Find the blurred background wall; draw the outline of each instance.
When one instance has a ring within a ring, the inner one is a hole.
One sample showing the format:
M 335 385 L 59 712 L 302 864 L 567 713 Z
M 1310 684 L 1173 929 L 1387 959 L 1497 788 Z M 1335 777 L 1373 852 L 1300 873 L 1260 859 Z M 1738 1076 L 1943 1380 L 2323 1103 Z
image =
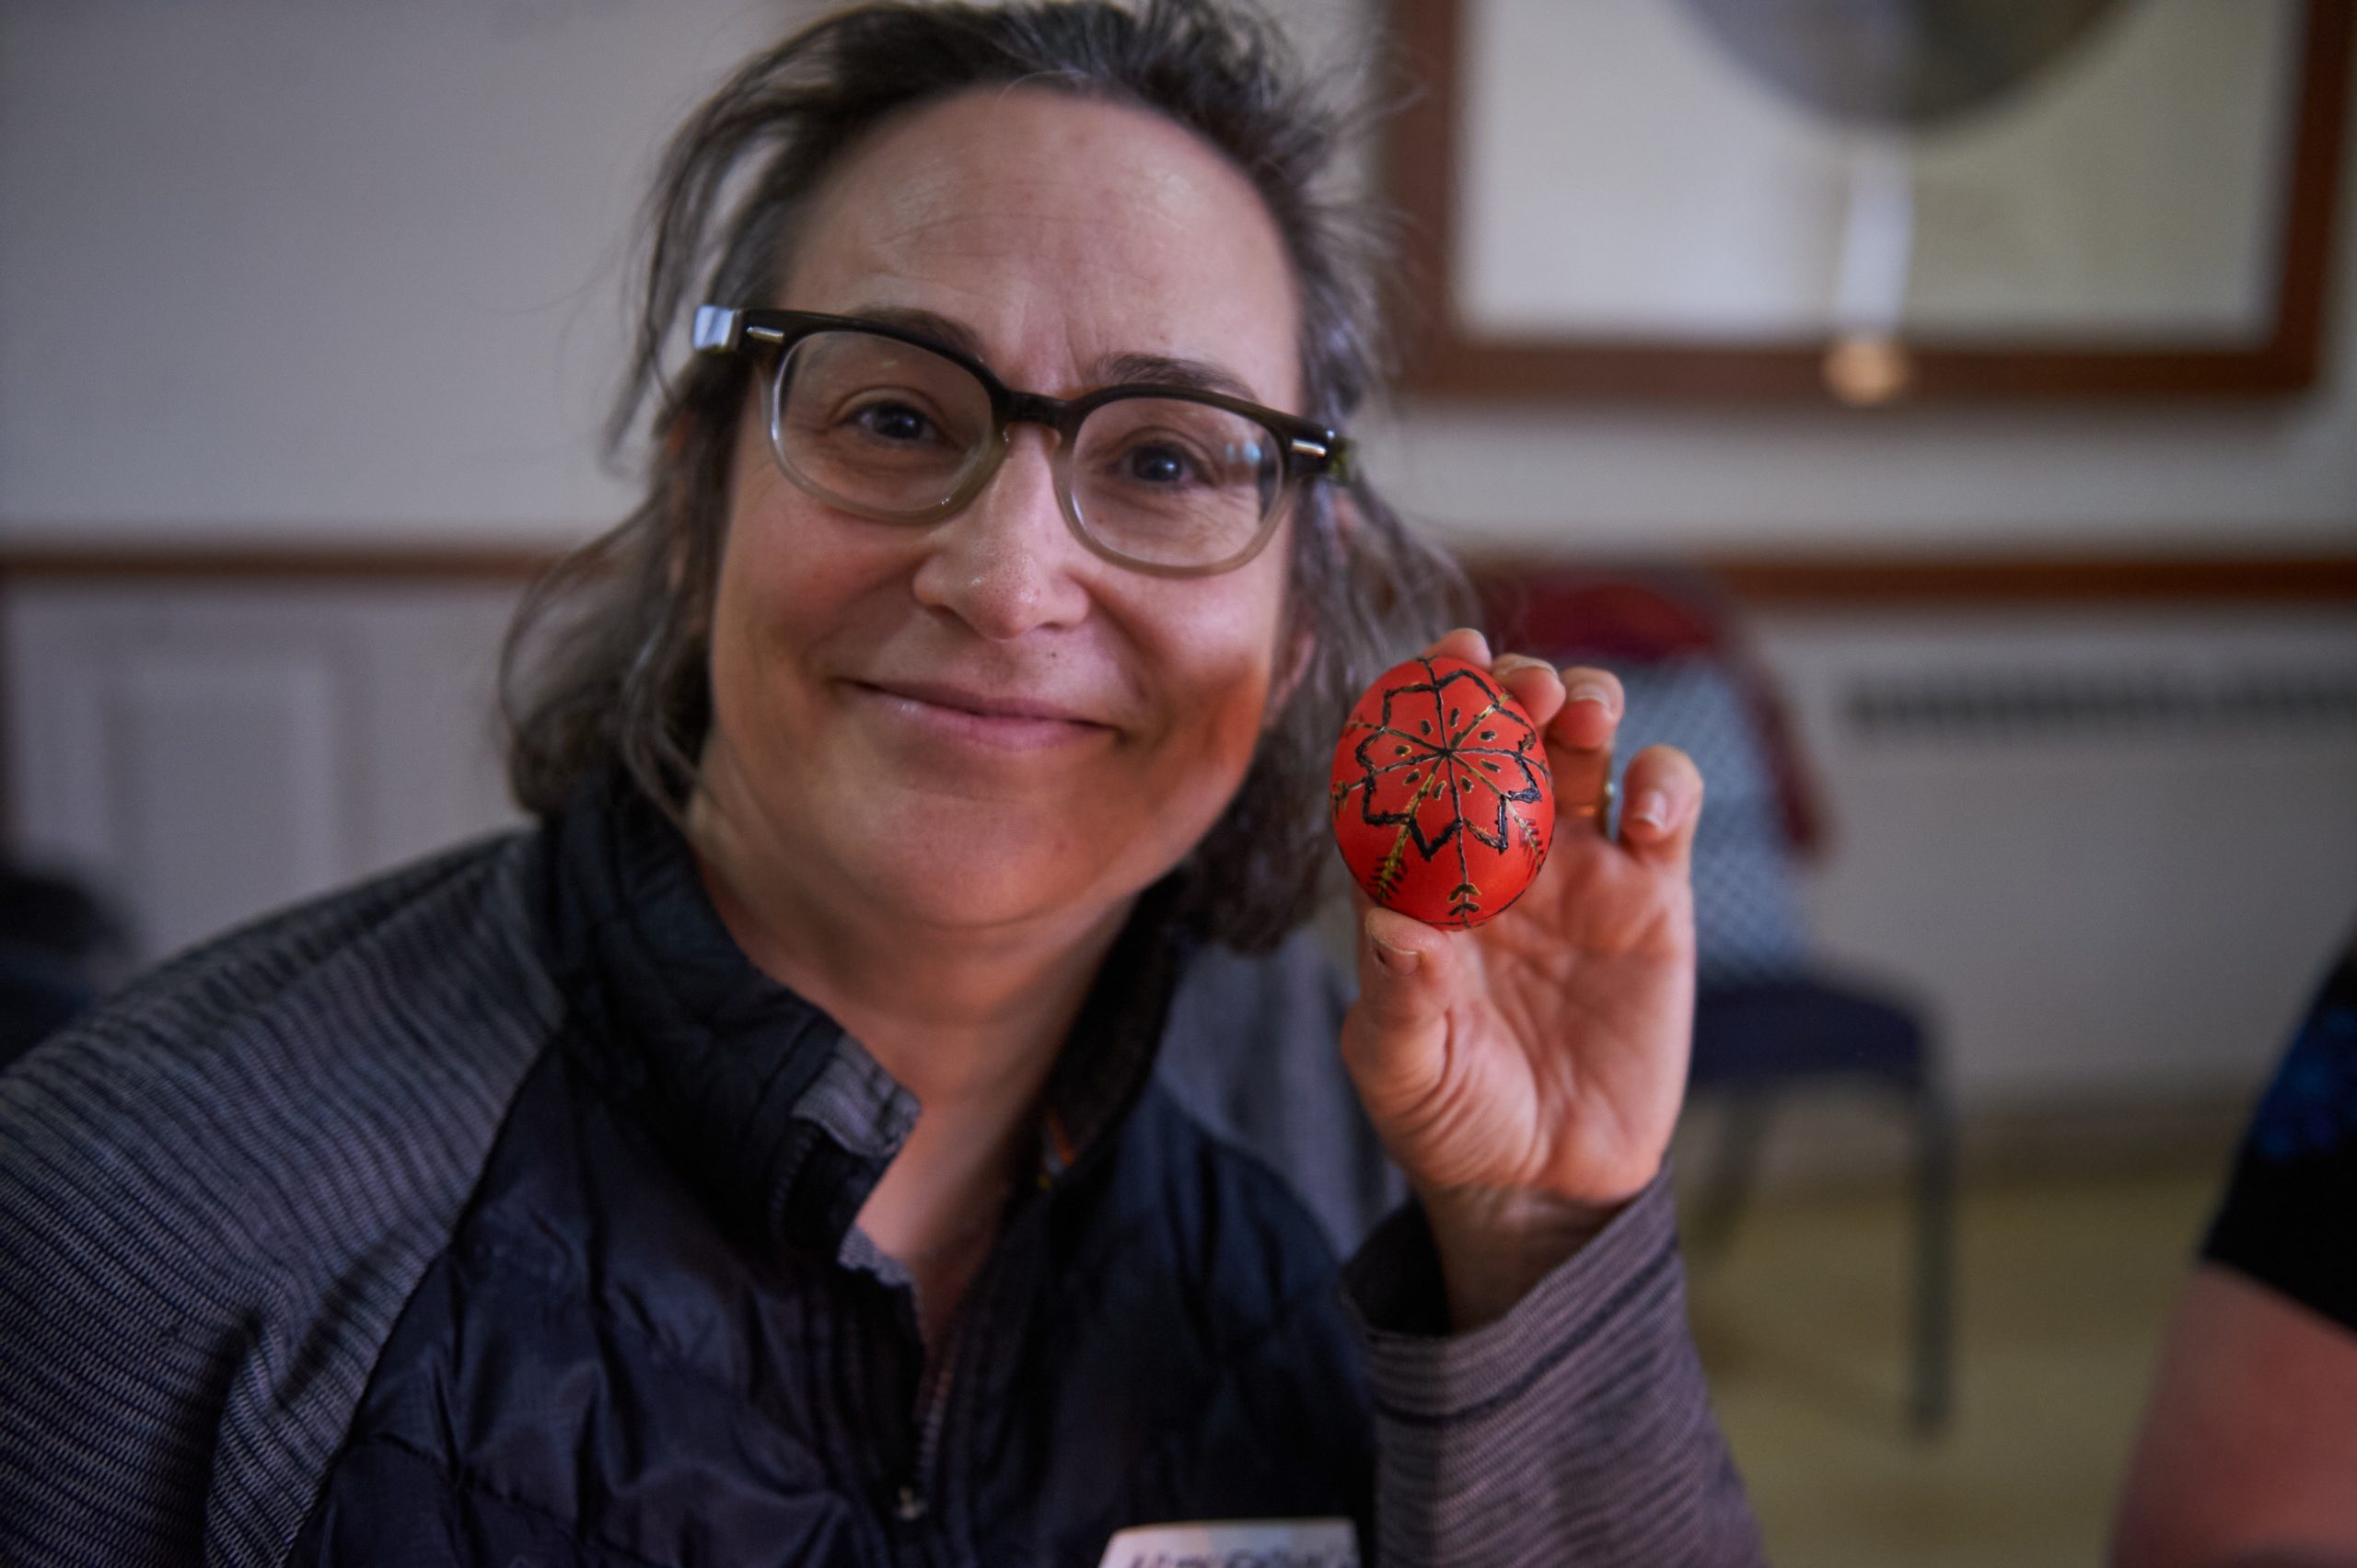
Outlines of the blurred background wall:
M 9 552 L 7 824 L 20 854 L 87 869 L 130 901 L 148 956 L 282 899 L 426 849 L 501 813 L 483 695 L 496 625 L 529 562 L 619 516 L 630 489 L 598 461 L 594 432 L 620 358 L 627 234 L 660 137 L 730 62 L 809 9 L 780 0 L 425 0 L 323 7 L 273 0 L 8 0 L 0 8 L 0 548 Z M 1833 954 L 1922 981 L 1940 1005 L 1967 1096 L 2071 1087 L 2159 1093 L 2247 1078 L 2293 1005 L 2299 980 L 2357 901 L 2357 727 L 2343 722 L 2140 723 L 2027 735 L 1973 722 L 1876 729 L 1853 718 L 1876 695 L 2003 681 L 2347 680 L 2357 657 L 2348 607 L 1760 603 L 1752 621 L 1805 726 L 1833 831 L 1808 890 L 1819 938 Z M 1411 512 L 1477 553 L 1910 559 L 2347 552 L 2357 546 L 2357 310 L 2339 310 L 2319 389 L 2256 404 L 1934 406 L 1864 414 L 1818 407 L 1408 404 L 1365 429 L 1373 464 Z M 1362 0 L 1287 0 L 1308 51 L 1350 71 L 1378 52 Z M 2357 280 L 2357 244 L 2336 260 L 2343 296 Z
M 214 540 L 566 542 L 618 511 L 626 493 L 600 478 L 588 441 L 617 362 L 619 261 L 657 141 L 726 65 L 813 6 L 783 0 L 391 0 L 380 6 L 300 6 L 288 0 L 8 0 L 0 8 L 0 520 L 12 542 Z M 1873 421 L 1794 411 L 1418 409 L 1377 451 L 1385 474 L 1433 525 L 1480 540 L 1648 550 L 1737 546 L 2000 549 L 2299 548 L 2349 539 L 2357 478 L 2357 386 L 2335 375 L 2316 396 L 2260 407 L 1946 409 Z M 1313 52 L 1350 68 L 1366 57 L 1369 0 L 1283 0 Z M 2339 313 L 2336 364 L 2357 345 L 2357 318 Z M 2357 250 L 2341 246 L 2340 277 L 2357 277 Z

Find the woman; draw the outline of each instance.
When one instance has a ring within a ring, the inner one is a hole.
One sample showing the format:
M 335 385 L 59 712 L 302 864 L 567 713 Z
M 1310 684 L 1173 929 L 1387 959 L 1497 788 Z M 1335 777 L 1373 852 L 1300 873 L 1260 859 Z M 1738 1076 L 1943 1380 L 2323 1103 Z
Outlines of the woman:
M 185 958 L 6 1079 L 5 1243 L 0 1543 L 42 1561 L 1094 1563 L 1116 1530 L 1166 1521 L 1332 1516 L 1360 1522 L 1384 1562 L 1747 1562 L 1758 1549 L 1686 1341 L 1661 1164 L 1682 1085 L 1693 957 L 1685 871 L 1701 782 L 1675 752 L 1635 758 L 1620 836 L 1566 830 L 1538 884 L 1478 936 L 1366 913 L 1358 1001 L 1341 1016 L 1289 945 L 1318 879 L 1321 773 L 1343 701 L 1391 656 L 1442 578 L 1351 470 L 1340 426 L 1369 379 L 1358 284 L 1314 188 L 1330 141 L 1260 30 L 1195 0 L 1153 0 L 1139 14 L 1104 4 L 857 8 L 752 62 L 679 134 L 660 189 L 634 398 L 694 308 L 697 358 L 660 396 L 661 459 L 641 511 L 542 597 L 521 636 L 514 774 L 541 828 L 393 876 Z M 1271 1163 L 1213 1134 L 1153 1079 L 1155 1056 L 1329 1060 L 1336 1039 L 1369 1123 L 1416 1192 L 1345 1272 Z M 1493 669 L 1542 724 L 1565 806 L 1602 799 L 1619 692 L 1609 675 L 1501 658 Z M 1489 664 L 1479 635 L 1457 631 L 1434 646 Z

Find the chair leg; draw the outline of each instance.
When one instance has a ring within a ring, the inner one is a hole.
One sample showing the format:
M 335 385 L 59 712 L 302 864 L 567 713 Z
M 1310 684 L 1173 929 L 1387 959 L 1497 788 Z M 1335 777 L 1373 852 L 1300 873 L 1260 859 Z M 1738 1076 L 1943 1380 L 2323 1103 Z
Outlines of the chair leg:
M 1692 1245 L 1698 1252 L 1719 1252 L 1726 1247 L 1747 1201 L 1772 1108 L 1769 1096 L 1737 1090 L 1726 1097 L 1725 1120 L 1707 1182 L 1699 1202 L 1691 1230 Z
M 1956 1191 L 1956 1138 L 1952 1109 L 1937 1086 L 1928 1084 L 1917 1091 L 1914 1108 L 1918 1130 L 1918 1204 L 1912 1411 L 1913 1424 L 1918 1435 L 1933 1436 L 1945 1429 L 1953 1408 L 1953 1299 Z

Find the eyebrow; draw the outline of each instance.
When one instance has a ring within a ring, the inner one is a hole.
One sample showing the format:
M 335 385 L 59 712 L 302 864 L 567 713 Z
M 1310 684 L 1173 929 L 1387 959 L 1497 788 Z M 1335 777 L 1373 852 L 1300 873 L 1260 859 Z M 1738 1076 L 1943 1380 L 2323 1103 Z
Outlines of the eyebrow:
M 1256 401 L 1256 392 L 1238 375 L 1211 361 L 1142 352 L 1127 352 L 1100 357 L 1094 367 L 1100 385 L 1145 384 L 1218 393 Z M 856 308 L 845 313 L 938 341 L 986 364 L 990 363 L 977 334 L 962 321 L 921 308 L 884 305 Z
M 1151 354 L 1125 353 L 1106 357 L 1098 362 L 1098 371 L 1108 384 L 1148 383 L 1224 394 L 1249 401 L 1258 401 L 1255 391 L 1235 374 L 1215 364 L 1201 360 Z
M 894 306 L 858 307 L 843 313 L 853 318 L 865 319 L 927 337 L 956 349 L 979 361 L 987 362 L 978 336 L 961 321 L 920 308 Z

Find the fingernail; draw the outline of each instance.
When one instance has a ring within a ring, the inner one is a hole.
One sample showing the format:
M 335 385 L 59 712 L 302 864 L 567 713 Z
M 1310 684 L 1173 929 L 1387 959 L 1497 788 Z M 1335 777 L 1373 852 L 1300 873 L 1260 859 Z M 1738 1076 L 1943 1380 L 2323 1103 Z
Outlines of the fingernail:
M 1670 825 L 1671 804 L 1666 793 L 1659 789 L 1649 789 L 1639 797 L 1635 808 L 1630 815 L 1632 819 L 1643 822 L 1657 830 L 1666 830 Z
M 1414 972 L 1421 963 L 1421 955 L 1412 949 L 1399 947 L 1385 942 L 1380 938 L 1370 935 L 1369 939 L 1378 963 L 1392 973 L 1404 976 Z
M 1583 679 L 1568 688 L 1566 693 L 1566 705 L 1589 702 L 1604 708 L 1608 714 L 1611 710 L 1612 698 L 1609 688 L 1599 682 Z

